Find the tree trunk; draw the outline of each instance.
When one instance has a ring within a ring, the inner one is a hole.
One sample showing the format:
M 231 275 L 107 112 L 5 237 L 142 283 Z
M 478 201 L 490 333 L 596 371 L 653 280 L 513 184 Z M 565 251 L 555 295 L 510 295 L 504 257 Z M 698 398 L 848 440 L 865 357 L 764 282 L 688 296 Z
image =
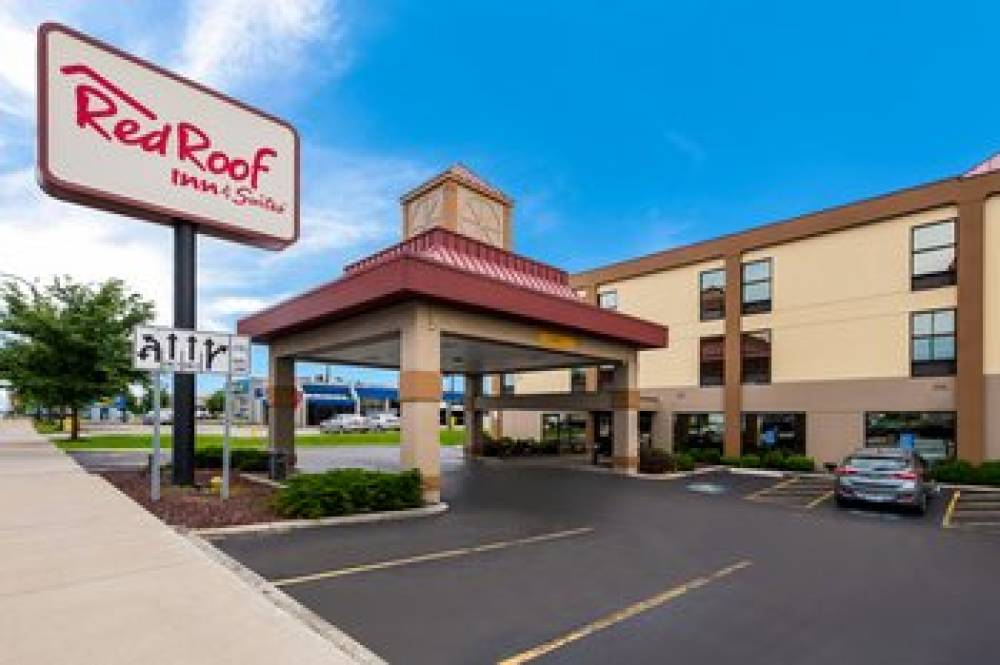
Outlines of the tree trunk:
M 80 423 L 79 416 L 79 411 L 78 407 L 74 406 L 71 409 L 71 432 L 70 441 L 77 441 L 79 438 Z

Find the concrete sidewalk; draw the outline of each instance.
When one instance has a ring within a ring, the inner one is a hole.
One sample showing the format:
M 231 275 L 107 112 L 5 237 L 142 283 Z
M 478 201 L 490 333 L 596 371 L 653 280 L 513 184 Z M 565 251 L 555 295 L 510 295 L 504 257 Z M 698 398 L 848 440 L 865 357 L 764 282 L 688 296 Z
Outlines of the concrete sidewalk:
M 87 474 L 65 454 L 34 432 L 27 421 L 0 420 L 0 663 L 163 664 L 220 663 L 247 664 L 372 662 L 370 653 L 335 630 L 332 641 L 278 607 L 208 553 L 151 515 L 100 478 Z

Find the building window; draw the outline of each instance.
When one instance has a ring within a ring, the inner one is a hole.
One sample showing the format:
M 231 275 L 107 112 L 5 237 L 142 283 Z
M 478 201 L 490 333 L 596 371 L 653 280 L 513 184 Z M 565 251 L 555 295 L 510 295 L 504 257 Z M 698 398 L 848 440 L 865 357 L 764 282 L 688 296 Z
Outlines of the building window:
M 706 413 L 678 413 L 674 414 L 673 443 L 674 452 L 684 452 L 693 448 L 708 449 L 715 449 L 721 452 L 723 448 L 724 428 L 724 414 L 720 412 L 710 412 Z
M 899 447 L 911 449 L 919 453 L 927 462 L 954 457 L 956 450 L 956 426 L 957 420 L 955 412 L 869 412 L 865 414 L 866 424 L 866 436 L 865 445 L 871 447 Z
M 507 395 L 515 393 L 516 389 L 515 374 L 504 373 L 502 376 L 501 389 L 501 394 Z
M 806 417 L 804 413 L 743 413 L 741 425 L 743 454 L 755 454 L 762 455 L 772 451 L 779 451 L 785 454 L 806 455 Z
M 615 377 L 616 367 L 613 365 L 603 365 L 598 367 L 597 386 L 598 391 L 601 391 L 614 388 L 615 383 Z
M 956 255 L 956 220 L 950 220 L 913 227 L 911 231 L 912 256 L 911 263 L 911 289 L 918 290 L 957 284 Z
M 770 259 L 766 259 L 742 264 L 742 314 L 749 314 L 767 312 L 771 311 L 772 305 L 772 268 Z
M 769 384 L 771 380 L 771 330 L 747 332 L 741 334 L 741 382 L 745 384 Z
M 700 386 L 719 386 L 724 384 L 724 336 L 701 337 L 700 344 Z
M 580 392 L 586 392 L 586 386 L 587 382 L 586 377 L 586 368 L 572 368 L 570 378 L 571 388 L 571 392 L 575 393 Z
M 942 309 L 911 314 L 911 376 L 947 376 L 956 374 L 957 365 L 956 358 L 955 309 Z
M 705 321 L 724 319 L 725 315 L 725 269 L 716 269 L 699 273 L 700 304 L 700 320 Z
M 618 310 L 618 294 L 616 290 L 611 290 L 598 293 L 598 304 L 601 309 Z

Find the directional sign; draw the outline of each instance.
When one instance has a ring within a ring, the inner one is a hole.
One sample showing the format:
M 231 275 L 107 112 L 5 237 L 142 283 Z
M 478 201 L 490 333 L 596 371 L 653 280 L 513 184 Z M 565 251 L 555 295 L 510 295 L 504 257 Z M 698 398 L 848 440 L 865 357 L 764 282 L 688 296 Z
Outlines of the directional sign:
M 133 367 L 138 370 L 186 373 L 231 374 L 235 376 L 248 376 L 250 372 L 250 341 L 248 337 L 216 332 L 206 332 L 146 326 L 139 326 L 134 331 Z

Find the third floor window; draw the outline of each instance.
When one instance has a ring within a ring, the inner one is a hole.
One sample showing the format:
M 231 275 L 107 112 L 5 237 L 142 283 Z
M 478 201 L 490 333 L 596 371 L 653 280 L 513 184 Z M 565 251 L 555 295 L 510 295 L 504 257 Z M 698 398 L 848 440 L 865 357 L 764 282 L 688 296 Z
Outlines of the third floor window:
M 742 264 L 742 314 L 749 314 L 767 312 L 771 311 L 772 305 L 772 267 L 770 258 Z
M 598 304 L 601 309 L 618 310 L 618 294 L 616 290 L 611 290 L 607 291 L 601 292 L 598 295 Z
M 725 269 L 716 269 L 702 272 L 699 276 L 700 304 L 700 320 L 705 321 L 723 319 L 725 315 Z
M 955 219 L 914 227 L 911 231 L 912 256 L 911 261 L 911 290 L 919 290 L 957 284 L 956 258 L 957 254 L 956 229 Z

